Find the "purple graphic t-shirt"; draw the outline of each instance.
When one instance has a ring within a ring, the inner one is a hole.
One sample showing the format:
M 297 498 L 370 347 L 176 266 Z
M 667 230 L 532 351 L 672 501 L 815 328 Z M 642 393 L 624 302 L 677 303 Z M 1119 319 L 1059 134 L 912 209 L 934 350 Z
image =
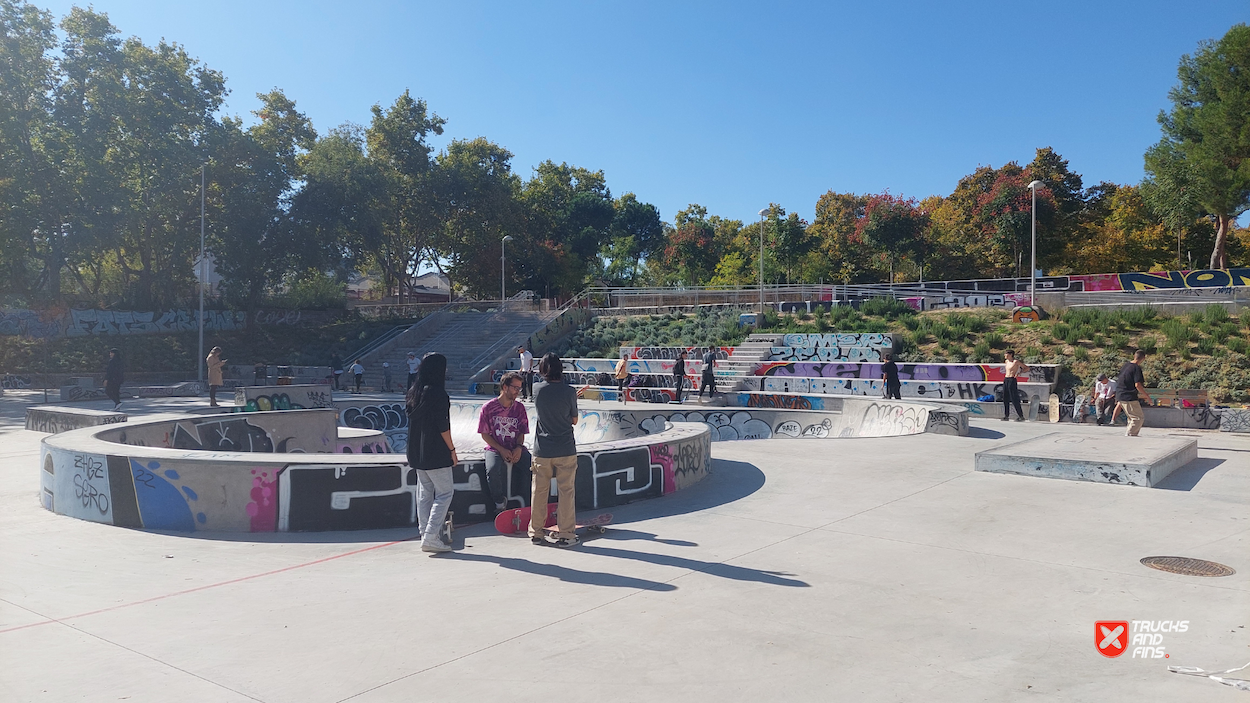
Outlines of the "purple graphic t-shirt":
M 516 401 L 506 408 L 499 401 L 497 397 L 485 404 L 480 412 L 478 430 L 479 434 L 488 434 L 500 445 L 506 449 L 511 450 L 517 448 L 520 435 L 529 433 L 528 417 L 522 402 Z M 485 451 L 497 451 L 488 445 Z

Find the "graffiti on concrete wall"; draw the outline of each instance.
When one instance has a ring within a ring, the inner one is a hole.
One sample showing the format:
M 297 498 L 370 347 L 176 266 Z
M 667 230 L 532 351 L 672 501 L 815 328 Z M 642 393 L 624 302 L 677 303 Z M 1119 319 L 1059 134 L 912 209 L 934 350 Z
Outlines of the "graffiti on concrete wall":
M 66 312 L 44 313 L 28 310 L 0 310 L 0 335 L 17 335 L 38 338 L 97 336 L 118 336 L 148 334 L 164 334 L 199 330 L 198 311 L 174 310 L 159 312 L 118 311 L 74 309 Z M 246 313 L 238 311 L 205 311 L 204 328 L 210 331 L 222 331 L 244 329 L 247 319 Z
M 176 423 L 172 437 L 173 448 L 180 449 L 234 452 L 256 452 L 271 453 L 275 451 L 275 445 L 267 431 L 245 419 L 213 419 L 204 421 L 193 421 L 188 428 L 186 423 Z
M 415 471 L 401 464 L 358 465 L 290 464 L 279 474 L 276 530 L 284 531 L 370 529 L 416 525 L 416 484 Z
M 688 365 L 692 360 L 699 360 L 710 349 L 714 351 L 717 359 L 723 360 L 728 358 L 734 351 L 734 347 L 645 347 L 623 346 L 619 349 L 621 355 L 628 354 L 631 358 L 645 360 L 676 360 L 680 352 L 686 352 Z
M 773 361 L 816 361 L 831 362 L 835 361 L 854 362 L 861 362 L 882 361 L 882 349 L 863 347 L 795 347 L 783 346 L 771 348 L 769 359 Z
M 1187 271 L 1106 274 L 1086 276 L 1070 276 L 1075 281 L 1081 281 L 1086 291 L 1105 291 L 1110 290 L 1133 291 L 1189 289 L 1244 287 L 1250 285 L 1250 268 L 1236 268 L 1232 269 L 1214 269 Z
M 813 333 L 811 334 L 787 334 L 783 336 L 783 346 L 808 348 L 813 347 L 864 347 L 873 349 L 886 350 L 892 349 L 895 343 L 892 335 L 884 333 L 829 333 L 821 334 Z
M 31 384 L 31 377 L 11 374 L 5 374 L 0 377 L 0 388 L 9 389 L 21 389 L 30 388 Z
M 1220 431 L 1224 432 L 1245 433 L 1250 433 L 1250 409 L 1244 409 L 1228 408 L 1221 411 Z
M 901 298 L 905 303 L 914 309 L 921 311 L 975 307 L 1014 307 L 1022 304 L 1029 299 L 1029 295 L 1025 293 L 974 293 L 970 294 L 931 296 L 920 296 Z
M 919 364 L 903 363 L 897 365 L 900 380 L 991 382 L 1001 382 L 1005 379 L 1003 365 L 985 364 Z M 833 363 L 807 364 L 787 362 L 766 362 L 754 366 L 753 373 L 762 376 L 798 376 L 805 375 L 827 377 L 869 379 L 882 379 L 881 363 Z M 1017 378 L 1023 382 L 1038 382 L 1055 383 L 1057 366 L 1040 364 L 1030 367 L 1032 373 Z
M 50 406 L 27 408 L 25 416 L 25 429 L 53 434 L 86 427 L 128 422 L 128 416 L 120 412 L 96 411 Z
M 381 403 L 369 405 L 348 407 L 340 411 L 340 422 L 343 426 L 383 431 L 392 452 L 401 453 L 406 452 L 408 435 L 408 420 L 405 407 L 402 403 Z

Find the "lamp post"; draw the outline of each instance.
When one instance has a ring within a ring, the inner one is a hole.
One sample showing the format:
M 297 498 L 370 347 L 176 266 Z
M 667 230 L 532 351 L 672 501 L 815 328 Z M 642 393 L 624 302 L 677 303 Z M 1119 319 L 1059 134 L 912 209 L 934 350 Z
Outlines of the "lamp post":
M 1031 190 L 1032 194 L 1031 219 L 1032 219 L 1030 285 L 1030 306 L 1035 306 L 1036 264 L 1036 199 L 1037 189 L 1045 184 L 1037 179 L 1029 183 L 1027 187 Z
M 198 339 L 197 380 L 202 384 L 204 380 L 204 296 L 204 289 L 207 277 L 205 253 L 205 199 L 206 165 L 202 164 L 201 171 L 201 220 L 199 302 L 198 326 L 199 330 Z
M 758 212 L 761 219 L 760 236 L 759 234 L 760 245 L 759 268 L 760 309 L 759 310 L 760 319 L 756 326 L 762 326 L 764 311 L 764 295 L 763 272 L 764 248 L 764 226 L 765 218 L 769 211 L 766 207 Z
M 501 240 L 501 300 L 500 309 L 502 310 L 504 306 L 504 301 L 506 301 L 506 278 L 505 274 L 506 268 L 506 261 L 505 254 L 507 242 L 513 239 L 510 235 L 505 235 Z

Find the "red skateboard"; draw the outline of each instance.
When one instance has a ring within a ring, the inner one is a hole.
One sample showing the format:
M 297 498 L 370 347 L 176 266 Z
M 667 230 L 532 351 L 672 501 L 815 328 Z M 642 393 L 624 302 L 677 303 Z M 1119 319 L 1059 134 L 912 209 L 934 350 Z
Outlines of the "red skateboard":
M 532 512 L 529 506 L 521 508 L 504 510 L 495 518 L 495 526 L 498 532 L 502 534 L 528 533 Z M 550 502 L 548 506 L 548 514 L 545 523 L 547 527 L 555 525 L 557 518 L 558 503 Z

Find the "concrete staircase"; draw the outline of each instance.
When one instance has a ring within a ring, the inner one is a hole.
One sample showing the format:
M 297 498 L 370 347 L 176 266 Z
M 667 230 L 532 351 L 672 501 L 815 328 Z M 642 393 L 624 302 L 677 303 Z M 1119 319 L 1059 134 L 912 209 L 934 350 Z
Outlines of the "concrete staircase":
M 525 342 L 531 334 L 543 328 L 559 312 L 517 311 L 493 312 L 466 311 L 438 313 L 439 319 L 426 319 L 362 360 L 365 370 L 363 384 L 379 389 L 383 387 L 382 362 L 389 362 L 392 375 L 392 384 L 402 391 L 405 387 L 408 370 L 406 360 L 408 351 L 414 352 L 418 360 L 427 352 L 436 351 L 448 357 L 447 391 L 458 395 L 467 392 L 470 377 L 501 355 Z M 345 360 L 345 366 L 349 366 L 352 360 Z
M 732 385 L 721 390 L 728 392 L 741 390 L 742 384 L 741 378 L 751 376 L 755 365 L 769 358 L 772 347 L 781 343 L 782 335 L 770 334 L 752 334 L 740 345 L 736 347 L 727 360 L 717 362 L 716 377 L 733 377 L 729 380 Z

